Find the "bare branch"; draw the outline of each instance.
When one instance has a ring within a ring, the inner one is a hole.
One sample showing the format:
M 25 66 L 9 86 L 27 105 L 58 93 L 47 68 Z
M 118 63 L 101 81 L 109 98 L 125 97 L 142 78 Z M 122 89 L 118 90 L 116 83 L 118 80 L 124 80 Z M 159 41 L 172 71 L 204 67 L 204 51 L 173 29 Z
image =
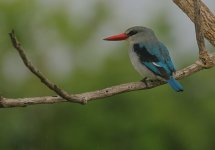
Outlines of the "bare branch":
M 13 29 L 11 33 L 9 33 L 12 43 L 14 47 L 18 52 L 23 62 L 30 71 L 40 79 L 42 83 L 44 83 L 47 87 L 55 92 L 60 96 L 65 99 L 72 102 L 81 103 L 85 103 L 85 101 L 81 101 L 75 96 L 69 95 L 67 92 L 60 88 L 55 84 L 50 81 L 35 67 L 33 65 L 29 59 L 27 57 L 25 53 L 23 48 L 20 43 L 17 39 L 15 35 L 15 33 Z
M 200 4 L 202 20 L 203 32 L 206 39 L 214 46 L 215 46 L 215 18 L 213 14 L 205 4 L 201 1 Z M 195 18 L 194 8 L 194 0 L 173 0 L 174 3 L 179 7 L 180 7 L 183 12 L 194 22 Z
M 202 51 L 206 51 L 205 46 L 204 36 L 203 29 L 202 18 L 200 4 L 200 0 L 194 0 L 194 15 L 195 13 L 194 22 L 195 26 L 196 34 L 197 43 L 199 48 L 199 55 L 200 53 L 200 56 Z
M 203 30 L 204 29 L 202 21 L 201 4 L 201 0 L 195 0 L 193 1 L 194 5 L 194 21 L 196 34 L 196 38 L 199 49 L 199 57 L 202 61 L 204 63 L 204 67 L 207 68 L 209 68 L 213 66 L 213 64 L 212 60 L 210 60 L 208 52 L 205 47 L 204 35 Z
M 213 60 L 210 59 L 208 52 L 205 47 L 204 35 L 210 42 L 210 43 L 214 45 L 215 43 L 215 19 L 213 15 L 204 3 L 199 0 L 182 0 L 184 1 L 177 0 L 173 0 L 190 18 L 194 23 L 195 24 L 196 36 L 197 42 L 199 49 L 199 57 L 201 61 L 202 61 L 205 68 L 209 68 L 213 66 Z M 205 31 L 205 35 L 204 33 Z

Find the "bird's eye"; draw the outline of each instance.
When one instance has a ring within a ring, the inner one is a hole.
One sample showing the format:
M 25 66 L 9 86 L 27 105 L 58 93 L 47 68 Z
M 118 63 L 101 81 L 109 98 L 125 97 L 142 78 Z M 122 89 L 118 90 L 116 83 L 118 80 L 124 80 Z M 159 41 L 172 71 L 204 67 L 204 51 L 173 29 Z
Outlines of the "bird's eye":
M 138 33 L 137 31 L 133 30 L 129 32 L 128 35 L 128 36 L 132 36 Z

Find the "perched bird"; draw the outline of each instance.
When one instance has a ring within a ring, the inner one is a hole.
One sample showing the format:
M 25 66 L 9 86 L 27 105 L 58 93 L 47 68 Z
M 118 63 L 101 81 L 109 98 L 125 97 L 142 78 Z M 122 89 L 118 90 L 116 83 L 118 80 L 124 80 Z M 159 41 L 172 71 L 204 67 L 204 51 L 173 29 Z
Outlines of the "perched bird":
M 114 41 L 128 40 L 130 45 L 129 54 L 130 59 L 134 67 L 140 75 L 146 78 L 165 80 L 175 91 L 179 92 L 183 91 L 183 87 L 181 85 L 173 76 L 173 74 L 176 70 L 172 61 L 169 54 L 168 50 L 164 44 L 158 40 L 156 36 L 152 30 L 148 28 L 139 26 L 135 26 L 126 30 L 125 33 L 120 34 L 106 38 L 103 40 Z

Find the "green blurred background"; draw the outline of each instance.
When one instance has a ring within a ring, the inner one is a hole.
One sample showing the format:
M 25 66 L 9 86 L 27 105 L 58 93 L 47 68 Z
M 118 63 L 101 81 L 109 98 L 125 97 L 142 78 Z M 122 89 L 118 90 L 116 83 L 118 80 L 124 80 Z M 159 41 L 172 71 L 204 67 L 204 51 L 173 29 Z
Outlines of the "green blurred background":
M 56 95 L 46 87 L 24 67 L 17 53 L 12 47 L 8 34 L 14 28 L 18 37 L 25 48 L 28 55 L 36 66 L 48 77 L 66 90 L 72 93 L 78 93 L 95 90 L 122 83 L 141 80 L 141 78 L 132 67 L 127 54 L 128 44 L 124 42 L 107 42 L 100 40 L 107 36 L 121 32 L 130 27 L 136 25 L 148 26 L 154 29 L 159 37 L 168 47 L 178 69 L 182 68 L 192 63 L 197 59 L 198 55 L 193 24 L 189 20 L 178 7 L 168 0 L 161 1 L 151 0 L 118 1 L 92 0 L 17 0 L 0 0 L 0 7 L 0 87 L 1 96 L 13 98 Z M 49 105 L 39 105 L 22 108 L 0 109 L 0 150 L 76 149 L 81 150 L 89 149 L 96 150 L 134 149 L 159 150 L 205 150 L 215 149 L 215 81 L 214 77 L 215 69 L 209 69 L 195 74 L 180 81 L 186 90 L 182 93 L 176 93 L 166 85 L 160 86 L 151 90 L 131 92 L 92 102 L 84 106 L 76 104 L 65 103 Z M 214 0 L 207 0 L 210 7 L 215 5 Z M 208 43 L 208 49 L 213 49 Z

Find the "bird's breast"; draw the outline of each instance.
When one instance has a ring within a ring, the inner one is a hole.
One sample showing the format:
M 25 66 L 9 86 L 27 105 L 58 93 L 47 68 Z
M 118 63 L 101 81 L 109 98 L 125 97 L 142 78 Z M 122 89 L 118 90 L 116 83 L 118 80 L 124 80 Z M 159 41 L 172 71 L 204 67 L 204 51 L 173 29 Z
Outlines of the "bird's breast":
M 143 77 L 156 78 L 156 76 L 146 67 L 141 63 L 141 60 L 137 54 L 133 49 L 133 47 L 131 47 L 129 51 L 129 56 L 132 64 L 136 71 Z

